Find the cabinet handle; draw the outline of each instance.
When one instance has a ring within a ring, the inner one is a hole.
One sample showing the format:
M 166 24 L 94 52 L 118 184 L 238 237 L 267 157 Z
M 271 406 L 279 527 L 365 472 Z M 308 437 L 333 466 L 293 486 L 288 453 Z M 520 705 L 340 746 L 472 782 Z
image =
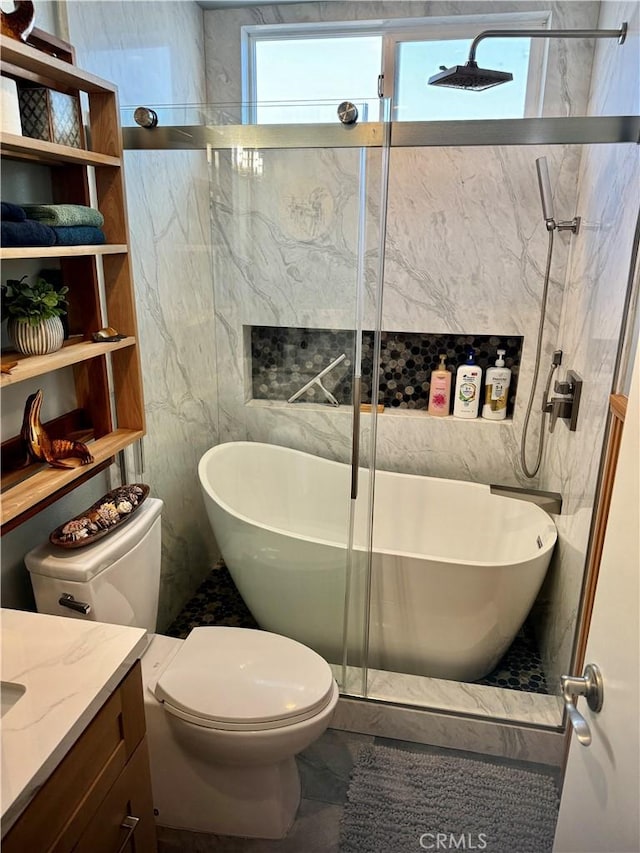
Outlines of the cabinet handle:
M 121 845 L 118 850 L 118 853 L 123 853 L 130 839 L 137 827 L 141 819 L 132 815 L 127 815 L 121 824 L 121 828 L 126 829 L 127 831 L 126 835 Z

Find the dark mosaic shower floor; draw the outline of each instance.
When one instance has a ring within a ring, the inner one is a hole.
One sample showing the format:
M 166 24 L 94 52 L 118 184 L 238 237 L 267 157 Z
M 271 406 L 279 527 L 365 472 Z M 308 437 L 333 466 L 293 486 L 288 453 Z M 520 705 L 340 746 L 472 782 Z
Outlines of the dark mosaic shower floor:
M 169 636 L 185 638 L 192 629 L 199 626 L 216 625 L 255 628 L 259 627 L 249 611 L 235 586 L 227 569 L 223 564 L 214 568 L 166 631 Z M 525 623 L 512 645 L 494 671 L 475 683 L 535 693 L 548 693 L 546 682 L 533 630 Z

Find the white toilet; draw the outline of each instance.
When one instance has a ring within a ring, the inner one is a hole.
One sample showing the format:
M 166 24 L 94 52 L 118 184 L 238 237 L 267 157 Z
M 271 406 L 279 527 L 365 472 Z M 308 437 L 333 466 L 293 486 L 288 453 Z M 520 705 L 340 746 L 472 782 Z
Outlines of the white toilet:
M 185 641 L 154 634 L 142 660 L 142 667 L 154 803 L 158 823 L 165 826 L 228 835 L 276 839 L 284 836 L 293 822 L 300 799 L 300 783 L 294 756 L 315 741 L 327 728 L 338 700 L 338 689 L 328 664 L 314 651 L 288 638 L 258 630 L 228 627 L 195 628 Z M 39 612 L 155 629 L 160 575 L 160 532 L 162 501 L 150 497 L 121 529 L 84 548 L 68 550 L 45 543 L 25 556 Z

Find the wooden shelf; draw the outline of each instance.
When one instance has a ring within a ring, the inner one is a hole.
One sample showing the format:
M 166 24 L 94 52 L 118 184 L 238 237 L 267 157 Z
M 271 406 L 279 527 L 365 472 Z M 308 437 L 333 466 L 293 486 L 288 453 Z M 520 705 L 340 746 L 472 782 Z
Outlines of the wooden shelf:
M 0 260 L 18 259 L 58 258 L 99 255 L 126 254 L 129 247 L 125 244 L 103 244 L 101 245 L 67 246 L 37 247 L 6 247 L 0 249 Z
M 64 460 L 78 466 L 70 469 L 61 469 L 53 468 L 44 463 L 38 472 L 31 477 L 8 490 L 2 495 L 1 524 L 3 525 L 31 509 L 57 491 L 85 475 L 121 450 L 144 436 L 143 430 L 131 430 L 118 429 L 88 445 L 95 461 L 88 465 L 81 465 L 75 460 Z
M 14 39 L 4 36 L 0 36 L 0 52 L 3 63 L 16 66 L 30 73 L 55 82 L 63 86 L 91 93 L 100 93 L 115 94 L 117 90 L 114 85 L 92 74 L 82 71 L 69 63 L 53 57 Z
M 0 385 L 4 388 L 72 365 L 77 409 L 85 415 L 85 426 L 101 437 L 89 445 L 95 461 L 88 466 L 71 459 L 72 469 L 57 469 L 41 463 L 4 475 L 1 514 L 2 533 L 14 528 L 106 468 L 114 455 L 146 434 L 134 291 L 128 245 L 128 229 L 123 169 L 122 139 L 116 86 L 74 66 L 72 45 L 65 45 L 67 62 L 20 42 L 0 36 L 1 74 L 78 97 L 80 92 L 87 93 L 92 151 L 0 132 L 0 151 L 4 160 L 19 161 L 13 168 L 35 164 L 49 166 L 52 203 L 94 205 L 104 215 L 104 231 L 113 242 L 99 245 L 0 248 L 0 260 L 59 259 L 61 278 L 69 288 L 69 327 L 79 334 L 55 354 L 27 357 L 4 352 L 2 362 L 19 362 L 10 374 L 2 374 Z M 118 342 L 93 343 L 84 339 L 102 325 L 128 331 L 129 336 Z M 12 445 L 13 439 L 7 439 L 2 446 Z
M 48 165 L 61 165 L 76 164 L 92 166 L 104 166 L 121 167 L 121 160 L 117 157 L 95 152 L 13 134 L 2 132 L 0 136 L 0 153 L 9 159 L 33 161 Z
M 5 387 L 42 375 L 118 350 L 136 345 L 136 339 L 131 336 L 116 342 L 106 342 L 98 343 L 83 341 L 70 341 L 62 349 L 48 355 L 36 356 L 27 356 L 14 352 L 2 353 L 2 364 L 18 362 L 10 374 L 2 374 L 0 381 L 0 387 Z

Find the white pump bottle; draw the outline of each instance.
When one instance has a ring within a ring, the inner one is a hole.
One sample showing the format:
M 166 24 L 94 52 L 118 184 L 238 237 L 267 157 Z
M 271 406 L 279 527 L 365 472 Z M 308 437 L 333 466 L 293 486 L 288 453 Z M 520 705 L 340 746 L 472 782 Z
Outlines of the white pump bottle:
M 486 375 L 485 400 L 482 411 L 482 418 L 496 420 L 502 420 L 506 418 L 507 410 L 508 391 L 511 378 L 511 370 L 505 366 L 504 356 L 506 351 L 498 348 L 497 352 L 498 356 L 494 367 L 489 368 Z

